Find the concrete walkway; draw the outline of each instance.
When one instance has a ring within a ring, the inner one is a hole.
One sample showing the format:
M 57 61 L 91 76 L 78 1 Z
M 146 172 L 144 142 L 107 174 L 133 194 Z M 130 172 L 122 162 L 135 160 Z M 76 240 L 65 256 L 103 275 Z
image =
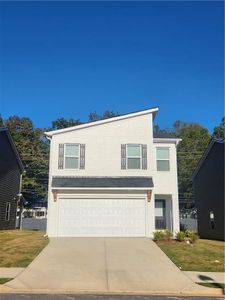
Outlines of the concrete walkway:
M 77 292 L 81 291 L 92 292 L 153 292 L 200 293 L 208 290 L 207 288 L 194 284 L 192 280 L 177 268 L 157 246 L 151 240 L 143 238 L 57 238 L 49 240 L 50 242 L 37 258 L 16 278 L 5 285 L 14 289 L 33 291 L 32 290 L 41 291 L 45 290 L 64 291 L 72 291 Z
M 182 272 L 187 276 L 194 282 L 202 282 L 221 283 L 225 283 L 225 273 L 221 272 L 205 272 L 187 271 Z
M 19 268 L 13 267 L 15 268 L 9 268 L 1 267 L 0 270 L 0 278 L 14 278 L 18 276 L 19 274 L 25 270 L 25 268 Z

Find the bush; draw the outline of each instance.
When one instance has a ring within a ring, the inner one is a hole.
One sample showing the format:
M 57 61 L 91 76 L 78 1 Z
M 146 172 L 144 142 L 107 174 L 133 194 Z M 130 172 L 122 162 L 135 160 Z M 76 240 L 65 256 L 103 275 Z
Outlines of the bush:
M 165 240 L 171 240 L 173 236 L 173 233 L 169 230 L 158 230 L 153 233 L 154 237 L 155 242 L 156 241 Z
M 164 232 L 165 239 L 167 240 L 171 240 L 173 238 L 173 234 L 170 230 L 166 229 Z
M 185 241 L 189 242 L 188 241 L 191 243 L 194 243 L 198 238 L 199 240 L 199 238 L 198 234 L 194 231 L 188 230 L 184 231 L 177 232 L 176 237 L 176 239 L 180 242 Z
M 186 230 L 185 232 L 186 236 L 189 240 L 191 243 L 195 243 L 195 241 L 199 239 L 199 237 L 197 233 L 197 232 L 190 230 Z
M 176 238 L 179 242 L 183 242 L 184 241 L 186 236 L 185 232 L 181 231 L 176 233 Z
M 165 235 L 164 231 L 160 230 L 156 230 L 158 231 L 153 232 L 154 240 L 156 241 L 165 240 Z

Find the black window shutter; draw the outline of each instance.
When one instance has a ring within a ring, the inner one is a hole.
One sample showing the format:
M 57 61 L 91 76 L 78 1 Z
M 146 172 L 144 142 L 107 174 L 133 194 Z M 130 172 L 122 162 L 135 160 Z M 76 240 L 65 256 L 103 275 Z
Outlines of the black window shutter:
M 144 144 L 142 146 L 142 169 L 147 169 L 147 146 L 148 145 Z
M 122 144 L 121 147 L 121 169 L 126 169 L 126 144 Z
M 85 169 L 85 144 L 80 144 L 80 169 Z
M 59 144 L 58 159 L 58 169 L 63 169 L 64 167 L 64 144 Z

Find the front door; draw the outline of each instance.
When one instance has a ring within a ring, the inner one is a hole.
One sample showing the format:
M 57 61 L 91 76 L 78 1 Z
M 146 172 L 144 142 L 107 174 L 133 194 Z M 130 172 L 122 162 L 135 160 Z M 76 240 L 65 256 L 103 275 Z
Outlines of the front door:
M 166 216 L 165 211 L 166 209 L 165 200 L 160 200 L 156 199 L 155 202 L 155 229 L 157 230 L 161 230 L 166 229 Z

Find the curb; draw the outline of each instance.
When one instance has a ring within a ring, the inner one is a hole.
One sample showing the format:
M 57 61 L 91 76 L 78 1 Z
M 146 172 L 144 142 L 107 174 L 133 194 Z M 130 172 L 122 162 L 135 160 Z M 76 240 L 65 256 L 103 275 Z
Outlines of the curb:
M 100 291 L 92 290 L 94 291 L 78 290 L 53 290 L 43 289 L 39 290 L 33 289 L 14 289 L 3 285 L 0 289 L 0 293 L 21 294 L 25 293 L 26 294 L 64 294 L 85 295 L 163 295 L 172 296 L 176 295 L 189 296 L 223 296 L 225 295 L 224 293 L 225 293 L 223 289 L 220 289 L 214 288 L 203 291 L 204 290 L 192 292 L 194 291 L 163 291 L 165 292 L 157 291 Z

